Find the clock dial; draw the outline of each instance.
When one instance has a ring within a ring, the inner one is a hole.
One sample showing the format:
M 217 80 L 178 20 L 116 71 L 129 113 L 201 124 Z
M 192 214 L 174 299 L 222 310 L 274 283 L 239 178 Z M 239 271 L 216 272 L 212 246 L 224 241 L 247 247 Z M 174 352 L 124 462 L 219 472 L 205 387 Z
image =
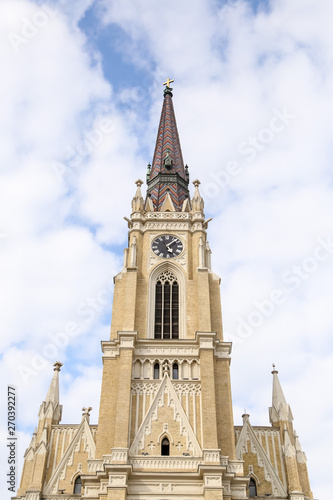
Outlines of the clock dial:
M 175 236 L 171 235 L 161 235 L 153 240 L 152 245 L 152 249 L 153 253 L 159 257 L 164 258 L 172 258 L 180 255 L 183 250 L 183 244 L 181 240 Z

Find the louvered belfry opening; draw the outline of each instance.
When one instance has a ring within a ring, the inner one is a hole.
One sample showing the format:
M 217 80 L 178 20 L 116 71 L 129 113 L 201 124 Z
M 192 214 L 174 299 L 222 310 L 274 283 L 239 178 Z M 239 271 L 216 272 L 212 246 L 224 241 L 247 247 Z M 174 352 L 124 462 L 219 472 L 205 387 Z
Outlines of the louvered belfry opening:
M 155 293 L 155 322 L 154 339 L 179 339 L 179 286 L 176 277 L 169 271 L 164 271 L 158 278 L 156 282 Z

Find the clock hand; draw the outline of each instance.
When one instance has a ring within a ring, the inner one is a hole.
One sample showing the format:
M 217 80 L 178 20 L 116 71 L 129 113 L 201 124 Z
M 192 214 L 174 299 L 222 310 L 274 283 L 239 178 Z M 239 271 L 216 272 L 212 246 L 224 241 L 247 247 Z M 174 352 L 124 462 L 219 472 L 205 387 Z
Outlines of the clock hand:
M 169 248 L 167 243 L 163 240 L 163 242 L 166 248 L 169 253 L 173 253 L 173 250 Z
M 174 238 L 171 242 L 167 244 L 166 242 L 166 247 L 168 247 L 175 242 L 176 242 L 176 238 Z

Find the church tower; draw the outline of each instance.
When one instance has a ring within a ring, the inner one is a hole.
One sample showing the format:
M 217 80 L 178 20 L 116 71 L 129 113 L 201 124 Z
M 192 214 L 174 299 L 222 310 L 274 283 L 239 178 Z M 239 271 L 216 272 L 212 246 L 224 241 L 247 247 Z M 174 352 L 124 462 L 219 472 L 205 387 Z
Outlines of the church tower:
M 164 99 L 153 160 L 147 171 L 147 195 L 144 201 L 141 192 L 142 181 L 138 180 L 129 223 L 129 245 L 124 254 L 124 268 L 115 278 L 114 300 L 110 342 L 103 342 L 103 377 L 100 410 L 95 450 L 98 456 L 110 455 L 111 466 L 118 477 L 113 498 L 125 498 L 125 486 L 128 494 L 141 495 L 148 491 L 162 497 L 173 495 L 222 499 L 222 484 L 227 499 L 246 491 L 246 481 L 242 476 L 242 462 L 236 460 L 229 369 L 231 344 L 223 342 L 219 285 L 221 280 L 210 270 L 210 250 L 207 238 L 207 224 L 204 214 L 204 203 L 199 191 L 199 181 L 194 181 L 194 196 L 190 200 L 188 167 L 184 166 L 172 100 L 172 90 L 168 83 L 164 93 Z M 117 489 L 121 476 L 122 486 Z
M 123 269 L 114 277 L 114 298 L 110 339 L 102 342 L 103 373 L 98 425 L 93 427 L 89 422 L 90 407 L 83 409 L 82 422 L 77 425 L 60 425 L 61 409 L 59 405 L 58 379 L 61 363 L 55 363 L 55 375 L 45 401 L 41 406 L 38 429 L 26 454 L 21 484 L 16 499 L 27 500 L 82 498 L 92 500 L 164 500 L 171 499 L 239 500 L 259 495 L 302 500 L 312 497 L 309 484 L 304 454 L 293 432 L 291 411 L 286 403 L 275 370 L 273 403 L 270 413 L 272 427 L 265 431 L 273 445 L 265 447 L 260 432 L 251 426 L 248 415 L 244 415 L 244 426 L 234 428 L 230 379 L 230 362 L 231 344 L 223 339 L 220 292 L 220 279 L 211 268 L 211 253 L 207 233 L 209 220 L 205 219 L 203 198 L 200 193 L 200 181 L 194 180 L 194 195 L 190 198 L 188 166 L 184 165 L 172 100 L 171 81 L 167 79 L 152 165 L 147 164 L 147 192 L 145 200 L 141 192 L 142 180 L 137 180 L 130 218 L 126 218 L 128 225 L 128 247 L 124 251 Z M 275 433 L 272 441 L 269 432 Z

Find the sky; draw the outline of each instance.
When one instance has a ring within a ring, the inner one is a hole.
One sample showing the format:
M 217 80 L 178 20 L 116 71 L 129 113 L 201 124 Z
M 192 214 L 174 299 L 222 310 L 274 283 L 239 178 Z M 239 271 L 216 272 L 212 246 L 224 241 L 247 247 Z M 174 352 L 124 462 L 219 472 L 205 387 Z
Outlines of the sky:
M 127 225 L 123 217 L 128 216 L 137 178 L 145 179 L 146 165 L 152 158 L 163 97 L 162 84 L 168 77 L 174 79 L 174 104 L 184 159 L 189 166 L 191 180 L 200 179 L 206 218 L 212 217 L 208 232 L 214 270 L 220 277 L 225 340 L 233 342 L 231 370 L 235 426 L 246 408 L 252 425 L 269 425 L 268 408 L 271 403 L 272 363 L 276 364 L 283 389 L 294 416 L 294 424 L 307 457 L 312 489 L 317 500 L 331 497 L 330 463 L 333 404 L 328 382 L 333 378 L 332 305 L 333 260 L 332 112 L 333 60 L 332 3 L 327 0 L 275 0 L 267 1 L 233 0 L 170 0 L 164 3 L 151 0 L 56 0 L 43 3 L 29 0 L 0 0 L 1 113 L 0 118 L 0 271 L 1 343 L 0 374 L 3 385 L 1 411 L 1 478 L 7 473 L 6 404 L 7 385 L 16 386 L 19 466 L 38 420 L 38 409 L 45 396 L 53 374 L 52 363 L 61 360 L 60 393 L 64 423 L 79 423 L 82 406 L 92 406 L 91 423 L 97 423 L 102 369 L 100 341 L 109 339 L 114 276 L 121 269 L 123 249 L 127 246 Z M 11 497 L 2 479 L 1 498 Z

